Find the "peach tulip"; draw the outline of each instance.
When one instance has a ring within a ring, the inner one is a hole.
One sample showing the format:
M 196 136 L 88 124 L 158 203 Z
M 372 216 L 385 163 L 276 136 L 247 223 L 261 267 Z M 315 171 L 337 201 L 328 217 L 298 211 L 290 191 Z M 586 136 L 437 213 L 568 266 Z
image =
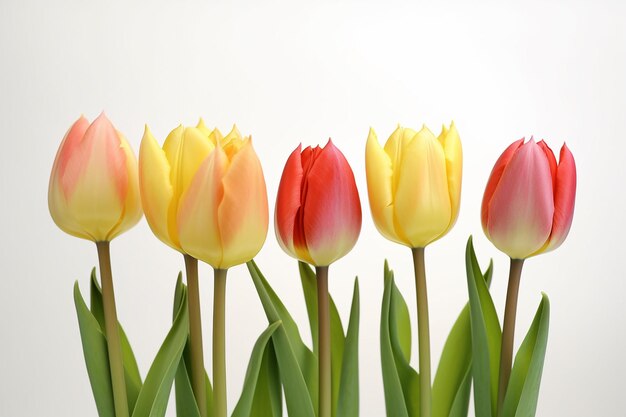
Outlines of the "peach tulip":
M 60 146 L 55 159 L 50 177 L 48 199 L 50 213 L 57 226 L 67 233 L 77 237 L 97 242 L 109 241 L 133 226 L 139 221 L 142 215 L 137 176 L 137 164 L 134 154 L 125 138 L 112 124 L 103 112 L 90 125 L 86 118 L 82 116 L 71 126 Z
M 492 170 L 483 198 L 481 216 L 483 230 L 491 242 L 500 250 L 514 259 L 524 259 L 556 248 L 562 244 L 568 233 L 572 222 L 576 190 L 576 168 L 574 158 L 565 144 L 561 148 L 558 166 L 551 149 L 542 141 L 537 143 L 532 139 L 525 144 L 522 138 L 509 146 L 500 157 Z
M 302 151 L 299 145 L 289 157 L 283 172 L 278 191 L 275 215 L 275 227 L 279 245 L 291 256 L 316 266 L 327 266 L 348 253 L 356 243 L 361 227 L 361 210 L 359 197 L 353 173 L 345 157 L 330 139 L 325 147 L 308 147 Z

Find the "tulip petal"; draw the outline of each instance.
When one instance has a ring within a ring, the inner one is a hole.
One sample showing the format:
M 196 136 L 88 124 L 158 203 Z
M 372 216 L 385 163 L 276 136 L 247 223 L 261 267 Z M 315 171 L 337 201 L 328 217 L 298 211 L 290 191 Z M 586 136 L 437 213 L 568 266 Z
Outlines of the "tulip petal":
M 371 128 L 367 139 L 366 152 L 366 173 L 370 206 L 375 225 L 380 233 L 388 239 L 398 243 L 407 245 L 410 243 L 401 239 L 395 231 L 395 226 L 393 216 L 393 201 L 392 186 L 393 170 L 390 157 L 379 144 L 375 131 Z
M 557 163 L 553 152 L 548 146 L 543 139 L 536 144 L 541 148 L 545 155 L 548 161 L 550 168 L 551 175 L 553 184 L 553 190 L 555 189 L 556 185 Z
M 561 245 L 567 236 L 572 223 L 575 201 L 577 177 L 575 161 L 572 154 L 564 143 L 560 151 L 559 163 L 556 175 L 556 183 L 554 195 L 554 215 L 551 235 L 547 245 L 541 252 L 546 252 L 555 249 Z
M 51 173 L 49 187 L 48 199 L 50 212 L 53 219 L 57 226 L 67 233 L 80 238 L 94 240 L 75 220 L 67 208 L 67 199 L 65 190 L 68 188 L 72 191 L 78 181 L 78 177 L 65 175 L 68 162 L 75 151 L 79 146 L 85 132 L 89 126 L 89 121 L 82 115 L 70 128 L 66 134 L 57 152 Z M 61 186 L 64 182 L 65 187 Z
M 490 202 L 506 167 L 515 153 L 523 145 L 524 137 L 512 143 L 501 155 L 496 162 L 490 174 L 483 197 L 481 209 L 481 221 L 484 232 L 489 239 L 489 232 L 487 226 L 487 221 Z
M 438 140 L 441 144 L 444 151 L 446 163 L 446 169 L 451 209 L 451 216 L 449 224 L 445 231 L 439 237 L 445 235 L 454 225 L 457 219 L 459 213 L 461 192 L 463 159 L 462 154 L 462 147 L 459 135 L 454 122 L 452 122 L 449 129 L 443 128 Z
M 447 228 L 450 223 L 451 215 L 451 203 L 449 194 L 444 150 L 431 131 L 424 126 L 404 148 L 399 165 L 394 169 L 398 174 L 398 182 L 394 207 L 397 234 L 406 236 L 412 247 L 424 247 L 439 237 Z
M 141 197 L 144 211 L 149 225 L 154 234 L 162 241 L 178 251 L 182 251 L 177 234 L 171 237 L 168 226 L 169 212 L 174 190 L 170 180 L 170 166 L 165 153 L 158 144 L 147 126 L 146 126 L 139 153 L 139 174 Z
M 199 167 L 188 188 L 181 197 L 177 218 L 178 232 L 181 246 L 186 253 L 209 264 L 215 268 L 220 268 L 223 256 L 223 251 L 218 218 L 218 208 L 223 198 L 224 192 L 222 181 L 228 167 L 228 158 L 219 145 L 209 155 Z
M 303 173 L 301 158 L 301 144 L 290 154 L 285 166 L 278 189 L 275 210 L 275 229 L 278 242 L 281 247 L 288 253 L 296 258 L 296 253 L 294 245 L 294 232 L 296 216 L 301 205 L 301 192 Z
M 126 153 L 122 151 L 119 137 L 116 130 L 103 113 L 87 129 L 80 144 L 68 159 L 66 168 L 62 182 L 68 201 L 68 210 L 85 230 L 89 230 L 92 238 L 98 241 L 107 241 L 110 233 L 118 223 L 124 209 L 123 205 L 128 189 L 128 174 L 126 170 Z
M 223 179 L 223 198 L 218 210 L 218 219 L 224 255 L 219 268 L 225 269 L 231 266 L 244 263 L 252 259 L 260 250 L 266 238 L 268 227 L 268 206 L 266 186 L 261 164 L 252 146 L 251 141 L 248 139 L 243 142 L 241 149 L 234 156 Z
M 361 229 L 361 211 L 358 193 L 353 173 L 344 155 L 329 141 L 314 161 L 306 178 L 306 184 L 307 190 L 304 204 L 303 221 L 304 233 L 307 248 L 314 265 L 319 266 L 325 266 L 342 257 L 350 251 L 356 242 Z
M 549 163 L 541 147 L 531 140 L 518 149 L 504 169 L 488 207 L 489 213 L 487 223 L 488 236 L 494 245 L 514 259 L 525 259 L 543 246 L 550 234 L 554 212 L 554 203 L 551 176 Z

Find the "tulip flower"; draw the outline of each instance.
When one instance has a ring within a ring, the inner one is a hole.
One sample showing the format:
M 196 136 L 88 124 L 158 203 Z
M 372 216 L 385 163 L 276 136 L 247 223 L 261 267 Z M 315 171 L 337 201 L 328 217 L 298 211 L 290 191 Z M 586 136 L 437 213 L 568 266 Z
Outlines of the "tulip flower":
M 366 173 L 371 211 L 377 229 L 385 238 L 409 247 L 412 251 L 416 284 L 419 344 L 420 396 L 420 416 L 431 417 L 431 402 L 430 347 L 427 291 L 425 273 L 424 247 L 445 235 L 455 224 L 459 211 L 462 175 L 462 151 L 460 137 L 453 122 L 448 129 L 444 125 L 438 138 L 425 126 L 419 131 L 399 126 L 391 135 L 383 148 L 379 143 L 375 131 L 370 129 L 366 147 Z
M 388 239 L 412 248 L 423 247 L 442 237 L 452 228 L 458 216 L 460 200 L 462 171 L 462 151 L 459 135 L 453 122 L 449 129 L 444 126 L 438 138 L 425 126 L 418 132 L 412 129 L 399 127 L 394 131 L 385 144 L 384 148 L 380 146 L 375 131 L 370 129 L 366 150 L 366 171 L 370 206 L 375 224 L 380 233 Z
M 109 241 L 136 224 L 142 215 L 137 177 L 137 163 L 134 155 L 123 135 L 119 133 L 103 113 L 90 124 L 82 115 L 71 127 L 60 145 L 53 166 L 49 184 L 48 200 L 50 213 L 57 226 L 67 233 L 96 243 L 99 259 L 106 338 L 115 412 L 117 417 L 129 417 L 127 398 L 111 268 Z
M 86 118 L 82 116 L 74 123 L 65 136 L 59 148 L 53 166 L 49 184 L 48 202 L 51 216 L 59 228 L 71 235 L 96 242 L 108 241 L 134 226 L 140 219 L 142 215 L 137 178 L 137 161 L 128 143 L 122 134 L 117 130 L 103 113 L 90 124 Z
M 277 196 L 275 216 L 275 229 L 279 244 L 287 253 L 293 257 L 316 266 L 318 307 L 319 377 L 318 417 L 331 417 L 331 387 L 330 326 L 328 280 L 328 266 L 348 253 L 355 244 L 360 232 L 362 216 L 359 197 L 353 173 L 345 157 L 329 139 L 325 147 L 305 148 L 303 152 L 300 145 L 295 149 L 287 160 L 280 183 Z
M 139 164 L 142 199 L 149 225 L 158 238 L 185 256 L 189 289 L 190 333 L 192 356 L 192 386 L 203 417 L 206 404 L 199 299 L 197 284 L 197 258 L 209 264 L 215 269 L 214 316 L 214 416 L 224 417 L 226 412 L 224 327 L 225 289 L 226 270 L 232 266 L 247 262 L 257 254 L 265 241 L 268 225 L 268 207 L 266 189 L 262 168 L 249 137 L 243 138 L 235 126 L 225 138 L 217 129 L 210 131 L 201 120 L 197 127 L 178 127 L 170 133 L 161 149 L 147 127 L 142 141 Z
M 544 141 L 536 143 L 532 139 L 524 145 L 524 139 L 520 139 L 509 146 L 499 158 L 492 171 L 483 197 L 481 217 L 484 232 L 496 247 L 514 259 L 523 259 L 555 249 L 563 243 L 569 231 L 572 222 L 576 189 L 576 169 L 574 159 L 566 144 L 561 148 L 559 165 L 557 163 L 554 154 Z
M 348 253 L 356 243 L 361 227 L 361 211 L 360 202 L 353 173 L 343 154 L 329 141 L 325 147 L 308 147 L 302 151 L 300 146 L 292 152 L 286 164 L 279 187 L 276 204 L 275 219 L 276 233 L 279 244 L 289 255 L 316 266 L 327 266 Z
M 561 245 L 567 236 L 572 222 L 576 189 L 576 170 L 574 158 L 565 144 L 561 149 L 558 165 L 552 151 L 543 140 L 537 143 L 532 139 L 525 144 L 523 137 L 509 146 L 496 162 L 487 184 L 482 203 L 481 216 L 483 229 L 489 240 L 500 250 L 507 254 L 511 259 L 503 328 L 500 364 L 497 409 L 500 417 L 510 377 L 512 360 L 517 302 L 523 264 L 526 258 L 554 249 Z

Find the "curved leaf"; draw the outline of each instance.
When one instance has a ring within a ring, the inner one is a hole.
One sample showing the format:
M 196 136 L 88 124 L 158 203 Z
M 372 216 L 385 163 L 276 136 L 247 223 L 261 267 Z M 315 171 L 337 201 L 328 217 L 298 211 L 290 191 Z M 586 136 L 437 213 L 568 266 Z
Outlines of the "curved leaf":
M 78 320 L 84 356 L 88 374 L 97 408 L 99 417 L 115 417 L 112 388 L 111 383 L 107 346 L 105 337 L 97 320 L 87 307 L 81 295 L 77 280 L 74 285 L 73 294 Z
M 358 353 L 360 309 L 360 297 L 358 279 L 355 279 L 350 316 L 341 366 L 341 378 L 340 382 L 336 415 L 342 417 L 359 417 L 359 388 Z
M 550 307 L 548 298 L 546 294 L 542 294 L 542 299 L 529 330 L 516 355 L 503 406 L 503 417 L 534 417 L 536 410 L 548 336 Z
M 172 384 L 180 363 L 181 357 L 187 340 L 189 325 L 186 291 L 183 287 L 181 291 L 182 300 L 179 304 L 179 309 L 173 324 L 154 360 L 147 375 L 143 386 L 139 394 L 132 417 L 163 417 L 165 414 Z

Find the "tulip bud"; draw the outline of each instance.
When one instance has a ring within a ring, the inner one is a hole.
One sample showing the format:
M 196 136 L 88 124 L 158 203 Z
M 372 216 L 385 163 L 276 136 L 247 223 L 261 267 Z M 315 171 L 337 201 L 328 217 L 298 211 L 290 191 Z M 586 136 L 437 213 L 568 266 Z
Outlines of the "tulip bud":
M 171 132 L 161 149 L 147 127 L 140 151 L 140 178 L 142 199 L 149 225 L 157 237 L 173 248 L 203 261 L 218 269 L 225 269 L 248 261 L 256 255 L 265 241 L 268 225 L 268 213 L 266 187 L 260 162 L 252 146 L 250 138 L 242 138 L 236 127 L 224 138 L 217 129 L 210 131 L 201 120 L 197 127 L 179 127 Z
M 568 233 L 572 222 L 576 189 L 576 169 L 573 156 L 565 144 L 561 147 L 559 165 L 551 149 L 542 141 L 536 144 L 532 138 L 524 145 L 524 139 L 520 139 L 508 147 L 495 164 L 486 187 L 482 203 L 481 218 L 483 229 L 490 241 L 499 249 L 514 259 L 524 259 L 556 248 L 562 244 Z
M 375 224 L 380 233 L 388 239 L 413 248 L 424 247 L 445 235 L 455 223 L 459 212 L 462 172 L 462 151 L 460 138 L 453 122 L 448 130 L 445 126 L 437 139 L 425 125 L 419 132 L 398 126 L 382 148 L 373 129 L 370 130 L 366 148 L 366 172 L 370 205 Z
M 71 235 L 96 242 L 109 241 L 133 226 L 140 220 L 142 215 L 137 178 L 137 163 L 134 155 L 123 135 L 115 128 L 103 113 L 90 124 L 82 115 L 70 128 L 60 146 L 53 165 L 49 185 L 48 202 L 51 216 L 59 228 Z
M 343 154 L 329 141 L 325 147 L 308 147 L 301 152 L 301 145 L 293 151 L 285 165 L 278 191 L 275 215 L 275 226 L 277 238 L 280 245 L 289 255 L 316 266 L 327 266 L 348 253 L 356 243 L 361 227 L 361 206 L 353 173 Z

